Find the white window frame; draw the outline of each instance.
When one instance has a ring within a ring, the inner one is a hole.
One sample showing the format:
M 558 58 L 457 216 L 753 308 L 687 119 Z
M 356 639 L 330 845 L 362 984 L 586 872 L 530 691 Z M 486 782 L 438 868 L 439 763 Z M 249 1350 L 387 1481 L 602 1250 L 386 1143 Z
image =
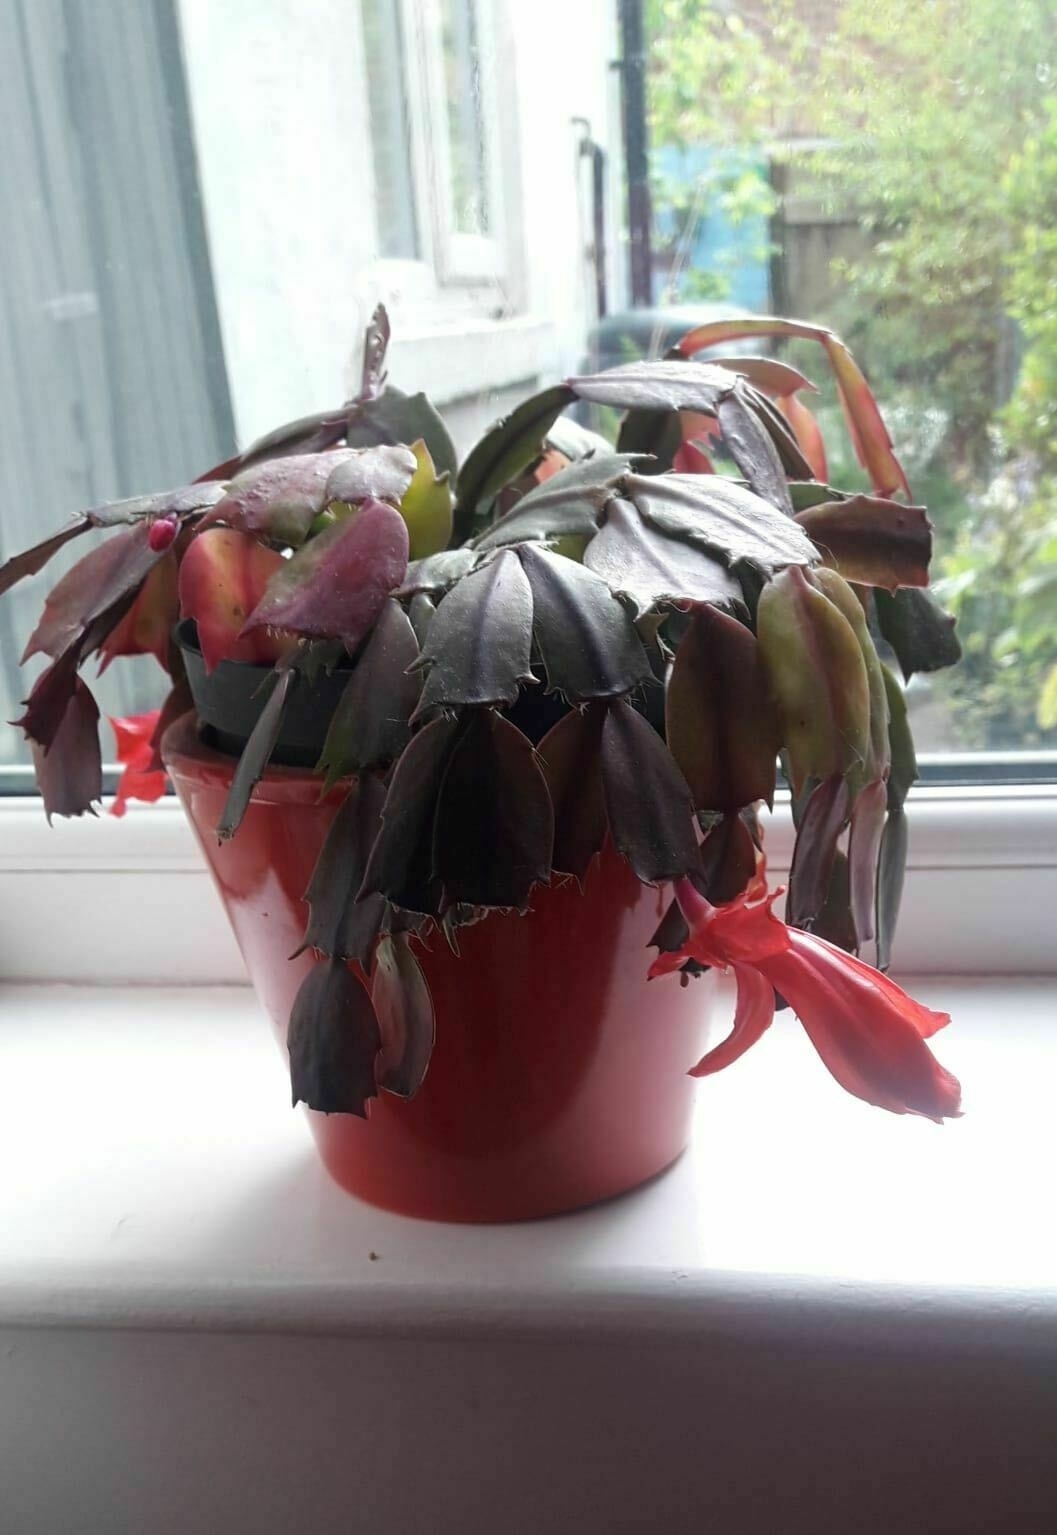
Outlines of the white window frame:
M 486 236 L 462 233 L 454 227 L 450 154 L 441 39 L 442 27 L 440 0 L 400 0 L 411 161 L 411 180 L 420 250 L 418 258 L 378 258 L 370 270 L 371 286 L 391 294 L 396 312 L 403 308 L 413 323 L 416 313 L 430 312 L 433 320 L 451 323 L 468 314 L 495 313 L 499 289 L 502 309 L 510 313 L 520 307 L 517 252 L 504 191 L 504 171 L 511 151 L 510 135 L 498 105 L 497 74 L 506 53 L 502 45 L 505 19 L 497 11 L 507 0 L 472 0 L 484 67 L 481 75 L 485 162 L 491 233 Z
M 202 857 L 178 803 L 172 798 L 153 806 L 132 806 L 123 821 L 106 816 L 46 824 L 39 797 L 25 796 L 0 800 L 0 980 L 188 984 L 243 983 L 246 976 Z M 1057 784 L 960 788 L 916 787 L 909 806 L 910 848 L 906 891 L 894 965 L 901 974 L 1057 974 Z M 787 797 L 780 797 L 767 832 L 770 874 L 777 883 L 787 876 L 793 842 Z
M 433 232 L 435 269 L 441 283 L 501 282 L 507 275 L 505 224 L 501 173 L 503 125 L 497 98 L 496 63 L 499 58 L 493 0 L 471 0 L 482 61 L 481 84 L 486 190 L 491 232 L 487 235 L 468 234 L 455 229 L 450 141 L 443 66 L 441 0 L 423 0 L 413 7 L 403 0 L 408 25 L 417 26 L 416 47 L 408 50 L 417 57 L 417 80 L 409 78 L 409 97 L 424 102 L 424 112 L 410 112 L 420 216 Z M 422 208 L 423 195 L 430 206 Z

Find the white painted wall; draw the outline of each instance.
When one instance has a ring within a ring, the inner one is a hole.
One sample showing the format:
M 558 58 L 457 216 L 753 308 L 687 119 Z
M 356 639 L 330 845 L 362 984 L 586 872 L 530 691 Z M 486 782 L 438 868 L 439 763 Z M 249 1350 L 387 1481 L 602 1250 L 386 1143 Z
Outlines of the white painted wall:
M 495 8 L 495 65 L 506 214 L 505 275 L 502 284 L 439 286 L 428 267 L 379 261 L 359 6 L 348 0 L 180 0 L 181 30 L 214 279 L 239 441 L 244 443 L 283 420 L 326 407 L 345 396 L 356 375 L 362 327 L 379 297 L 389 304 L 396 334 L 390 362 L 394 383 L 431 392 L 463 445 L 519 391 L 576 368 L 582 359 L 586 332 L 594 320 L 594 285 L 586 249 L 591 237 L 588 164 L 578 156 L 574 117 L 586 117 L 611 158 L 610 238 L 621 222 L 618 86 L 609 65 L 616 52 L 614 0 L 489 1 Z
M 180 15 L 187 76 L 214 279 L 239 441 L 246 442 L 278 422 L 329 406 L 341 398 L 360 315 L 352 280 L 370 258 L 376 239 L 371 202 L 361 194 L 369 176 L 366 102 L 361 91 L 349 87 L 362 73 L 362 49 L 358 7 L 347 0 L 230 0 L 180 0 Z
M 592 237 L 589 163 L 577 154 L 579 134 L 571 119 L 584 117 L 608 156 L 607 229 L 610 310 L 621 307 L 623 296 L 623 167 L 619 107 L 619 76 L 609 65 L 619 54 L 615 0 L 543 0 L 543 4 L 515 0 L 510 11 L 518 73 L 521 157 L 525 217 L 524 240 L 528 307 L 552 319 L 555 331 L 551 370 L 556 377 L 580 367 L 587 328 L 594 322 L 594 275 L 584 253 Z

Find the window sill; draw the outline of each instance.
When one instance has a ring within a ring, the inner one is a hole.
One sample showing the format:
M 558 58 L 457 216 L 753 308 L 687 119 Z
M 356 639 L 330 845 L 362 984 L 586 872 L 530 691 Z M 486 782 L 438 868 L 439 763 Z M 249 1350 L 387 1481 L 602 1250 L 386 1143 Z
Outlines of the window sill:
M 0 1128 L 6 1174 L 0 1188 L 0 1473 L 8 1516 L 22 1535 L 65 1528 L 76 1507 L 79 1530 L 347 1529 L 350 1463 L 371 1466 L 354 1495 L 366 1528 L 409 1532 L 472 1526 L 518 1532 L 544 1528 L 697 1530 L 705 1506 L 725 1531 L 772 1531 L 775 1490 L 787 1486 L 803 1528 L 888 1532 L 904 1523 L 906 1507 L 942 1502 L 945 1529 L 1005 1528 L 1013 1511 L 1057 1515 L 1049 1464 L 1057 1338 L 1057 1246 L 1040 1214 L 1036 1173 L 1054 1160 L 1050 1086 L 1057 1071 L 1056 982 L 990 980 L 919 985 L 924 1000 L 954 1012 L 941 1055 L 966 1083 L 967 1117 L 942 1129 L 869 1110 L 835 1090 L 797 1026 L 777 1026 L 757 1052 L 702 1086 L 692 1148 L 674 1169 L 634 1195 L 561 1220 L 495 1228 L 443 1227 L 381 1214 L 343 1195 L 322 1173 L 301 1117 L 289 1110 L 279 1055 L 248 991 L 6 989 L 0 993 L 0 1075 L 9 1088 Z
M 246 979 L 239 955 L 187 823 L 174 798 L 150 807 L 134 806 L 122 821 L 107 816 L 46 824 L 38 798 L 0 798 L 0 979 L 129 983 L 231 983 Z M 907 884 L 896 950 L 896 966 L 911 973 L 1057 974 L 1057 785 L 1038 785 L 915 789 L 910 803 L 910 848 Z M 787 800 L 779 800 L 767 832 L 770 874 L 779 880 L 788 872 L 793 837 Z
M 458 317 L 445 326 L 421 327 L 403 335 L 396 327 L 389 355 L 389 370 L 392 378 L 415 378 L 415 385 L 440 407 L 487 394 L 498 393 L 553 375 L 558 367 L 558 334 L 553 323 L 530 316 L 500 319 Z

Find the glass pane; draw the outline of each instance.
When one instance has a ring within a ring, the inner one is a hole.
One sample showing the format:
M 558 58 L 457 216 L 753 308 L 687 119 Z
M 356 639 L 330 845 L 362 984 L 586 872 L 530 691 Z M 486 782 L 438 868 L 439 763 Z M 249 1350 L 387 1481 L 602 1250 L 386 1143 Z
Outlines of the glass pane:
M 365 0 L 328 6 L 326 28 L 305 28 L 298 0 L 273 0 L 247 23 L 245 6 L 98 4 L 93 0 L 0 0 L 0 81 L 6 110 L 0 190 L 0 559 L 50 533 L 78 508 L 188 481 L 279 423 L 332 407 L 357 389 L 359 338 L 376 301 L 389 303 L 395 342 L 392 383 L 432 394 L 463 455 L 484 427 L 534 388 L 589 367 L 665 353 L 690 328 L 716 316 L 788 315 L 830 326 L 848 341 L 877 394 L 914 496 L 933 517 L 938 598 L 957 618 L 965 659 L 958 669 L 913 677 L 908 694 L 921 752 L 961 753 L 960 774 L 998 776 L 1011 753 L 1036 753 L 1032 773 L 1052 771 L 1057 735 L 1057 0 L 644 0 L 644 99 L 636 117 L 633 69 L 613 70 L 637 7 L 590 0 L 564 8 L 560 36 L 519 0 Z M 470 237 L 497 235 L 487 166 L 512 161 L 509 277 L 452 282 L 425 267 L 427 224 Z M 53 581 L 93 544 L 87 537 L 0 600 L 0 719 L 14 718 L 42 660 L 20 672 L 17 660 Z M 827 437 L 829 482 L 867 489 L 822 347 L 780 337 L 747 344 L 797 367 L 818 389 L 801 393 Z M 89 680 L 105 715 L 158 706 L 165 682 L 155 660 L 139 658 Z M 0 729 L 0 769 L 29 759 L 18 732 Z M 546 320 L 546 342 L 508 326 L 496 316 Z M 485 18 L 510 42 L 499 78 Z M 413 175 L 439 149 L 451 176 Z M 389 266 L 380 292 L 378 257 L 414 258 L 407 268 Z M 597 412 L 592 422 L 612 436 L 617 421 Z
M 965 659 L 954 669 L 912 678 L 908 696 L 919 752 L 1054 751 L 1057 745 L 1057 16 L 1053 0 L 842 0 L 804 6 L 800 0 L 724 4 L 655 0 L 647 5 L 647 108 L 654 206 L 653 300 L 682 309 L 666 327 L 677 337 L 694 315 L 768 311 L 828 324 L 850 344 L 877 394 L 916 499 L 927 504 L 936 529 L 933 577 L 938 597 L 956 616 Z M 796 365 L 820 390 L 807 399 L 830 445 L 829 480 L 836 485 L 870 485 L 842 423 L 836 388 L 819 345 L 778 338 L 755 347 Z
M 481 64 L 475 0 L 442 0 L 443 58 L 451 172 L 452 226 L 457 233 L 486 236 L 490 231 L 487 182 L 485 125 L 482 101 Z
M 414 259 L 420 254 L 414 192 L 405 66 L 405 51 L 400 0 L 361 0 L 364 35 L 376 206 L 381 256 Z

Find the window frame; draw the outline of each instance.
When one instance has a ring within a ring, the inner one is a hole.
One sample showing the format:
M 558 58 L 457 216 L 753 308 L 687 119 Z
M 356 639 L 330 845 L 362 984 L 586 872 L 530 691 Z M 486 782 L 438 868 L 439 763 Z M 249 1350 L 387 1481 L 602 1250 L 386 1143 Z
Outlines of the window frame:
M 404 48 L 404 81 L 408 112 L 411 181 L 420 250 L 417 258 L 376 257 L 370 276 L 393 296 L 397 310 L 403 296 L 412 310 L 430 305 L 447 319 L 495 311 L 495 288 L 501 291 L 508 309 L 516 265 L 503 186 L 503 168 L 509 147 L 497 96 L 496 67 L 501 55 L 501 18 L 495 13 L 495 0 L 472 0 L 484 66 L 481 77 L 487 195 L 493 226 L 490 235 L 463 234 L 454 228 L 448 128 L 443 72 L 440 0 L 399 0 Z M 487 287 L 491 299 L 484 304 L 474 289 Z M 377 219 L 378 203 L 376 190 L 372 201 Z
M 0 981 L 205 984 L 246 982 L 240 959 L 193 835 L 174 796 L 150 806 L 132 805 L 125 817 L 46 822 L 40 799 L 29 795 L 0 799 Z M 1053 975 L 1057 969 L 1057 783 L 915 787 L 909 807 L 910 846 L 906 892 L 894 966 L 901 974 L 996 974 Z M 779 885 L 787 877 L 794 838 L 787 794 L 780 792 L 766 832 L 770 876 Z
M 422 169 L 419 185 L 428 189 L 434 242 L 434 264 L 440 283 L 459 284 L 486 281 L 501 282 L 506 275 L 505 222 L 500 168 L 502 160 L 502 122 L 497 103 L 496 80 L 497 38 L 491 0 L 466 0 L 473 8 L 480 57 L 484 62 L 480 75 L 485 184 L 491 229 L 490 234 L 469 234 L 455 228 L 449 127 L 443 67 L 441 0 L 424 0 L 413 8 L 419 31 L 419 93 L 427 108 L 423 114 L 412 114 L 412 133 Z M 428 142 L 423 142 L 423 128 L 428 132 Z

